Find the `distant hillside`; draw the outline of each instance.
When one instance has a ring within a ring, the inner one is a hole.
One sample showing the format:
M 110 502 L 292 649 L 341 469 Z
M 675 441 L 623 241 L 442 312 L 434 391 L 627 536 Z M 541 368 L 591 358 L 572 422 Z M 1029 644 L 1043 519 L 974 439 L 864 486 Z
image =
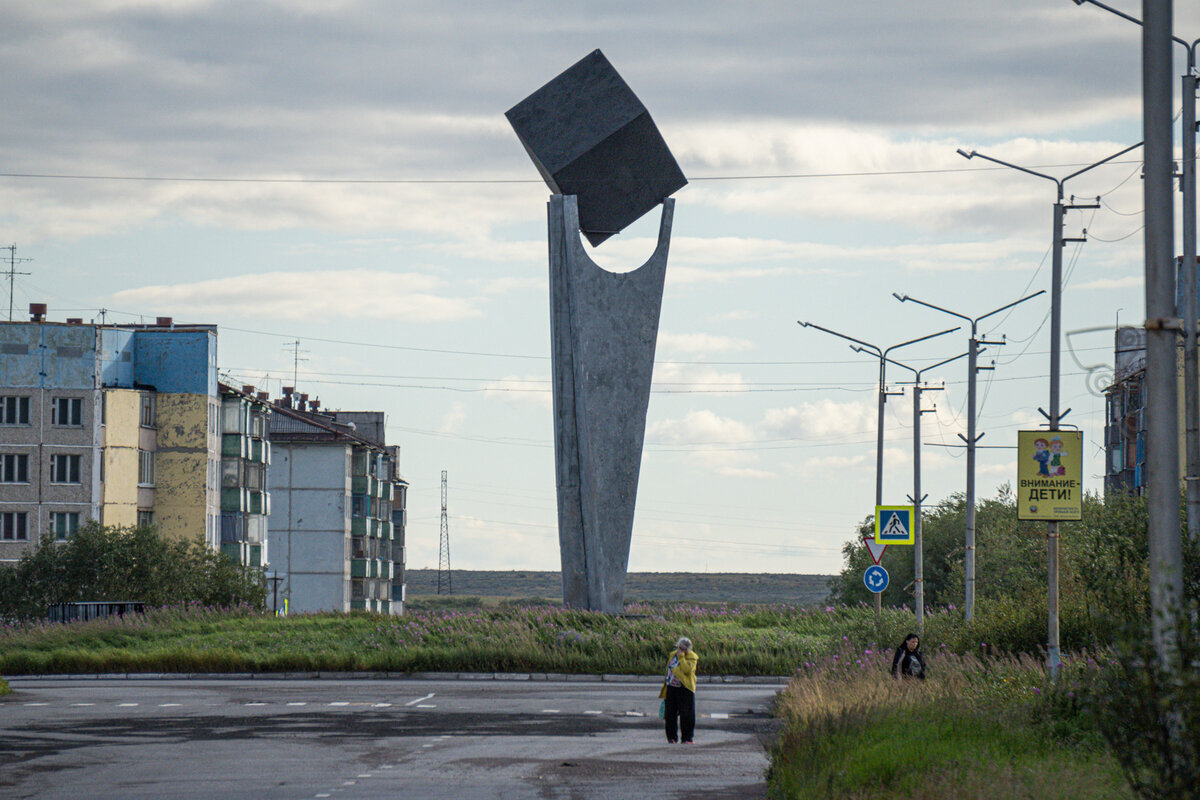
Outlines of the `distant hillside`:
M 736 573 L 629 573 L 626 585 L 626 601 L 781 603 L 804 605 L 823 603 L 827 597 L 833 576 L 823 575 Z M 454 570 L 451 575 L 453 594 L 464 596 L 562 599 L 561 576 L 559 572 Z M 433 595 L 437 593 L 437 571 L 411 569 L 406 572 L 407 596 Z

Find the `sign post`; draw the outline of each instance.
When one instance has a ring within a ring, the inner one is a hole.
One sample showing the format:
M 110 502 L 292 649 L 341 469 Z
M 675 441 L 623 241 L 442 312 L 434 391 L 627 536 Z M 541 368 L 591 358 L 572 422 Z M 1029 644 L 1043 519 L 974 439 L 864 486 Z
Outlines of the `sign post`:
M 915 511 L 914 506 L 899 506 L 877 505 L 875 520 L 875 542 L 884 545 L 911 545 L 915 543 L 915 531 L 914 527 Z
M 887 546 L 876 542 L 874 535 L 863 536 L 863 542 L 873 563 L 879 565 Z
M 867 589 L 873 593 L 880 594 L 886 589 L 889 582 L 889 576 L 886 569 L 876 564 L 868 567 L 864 574 L 863 580 Z
M 1017 507 L 1019 520 L 1077 521 L 1082 519 L 1082 432 L 1065 430 L 1018 431 Z

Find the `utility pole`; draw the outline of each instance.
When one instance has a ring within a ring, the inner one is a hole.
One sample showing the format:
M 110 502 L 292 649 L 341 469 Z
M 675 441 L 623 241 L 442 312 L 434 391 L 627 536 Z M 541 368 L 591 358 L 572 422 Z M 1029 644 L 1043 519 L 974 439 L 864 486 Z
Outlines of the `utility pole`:
M 892 293 L 901 302 L 910 301 L 964 320 L 971 324 L 968 354 L 968 427 L 967 436 L 959 435 L 966 445 L 966 473 L 964 573 L 965 577 L 964 620 L 969 621 L 973 619 L 975 602 L 976 567 L 976 444 L 985 434 L 976 434 L 977 394 L 977 372 L 984 370 L 992 370 L 994 366 L 978 367 L 977 357 L 985 345 L 1003 346 L 1006 342 L 1003 337 L 998 341 L 978 338 L 978 322 L 1045 293 L 1041 290 L 979 316 L 973 318 L 909 296 Z
M 941 331 L 897 344 L 882 349 L 877 346 L 818 325 L 802 321 L 797 321 L 801 327 L 811 327 L 859 345 L 861 349 L 853 348 L 858 352 L 863 352 L 876 357 L 880 361 L 878 399 L 875 506 L 883 505 L 883 451 L 884 429 L 884 406 L 888 394 L 885 381 L 885 367 L 888 353 L 903 347 L 957 331 L 958 327 Z M 877 623 L 881 617 L 881 593 L 873 593 L 875 615 Z
M 449 537 L 447 503 L 447 470 L 442 470 L 441 475 L 441 508 L 438 579 L 437 594 L 442 595 L 443 575 L 447 595 L 452 594 L 452 587 L 450 563 Z
M 924 617 L 923 553 L 922 504 L 926 496 L 921 492 L 921 414 L 934 412 L 937 408 L 926 410 L 922 409 L 921 394 L 925 391 L 944 390 L 944 386 L 940 387 L 923 387 L 922 382 L 922 374 L 968 355 L 968 352 L 955 356 L 925 367 L 919 370 L 890 358 L 886 360 L 897 366 L 910 371 L 914 374 L 913 385 L 913 456 L 914 472 L 913 476 L 914 488 L 913 493 L 908 499 L 913 503 L 914 563 L 914 610 L 918 633 L 923 633 Z
M 1054 182 L 1056 187 L 1056 200 L 1053 206 L 1049 379 L 1049 412 L 1038 408 L 1048 421 L 1048 429 L 1052 432 L 1059 430 L 1061 420 L 1071 409 L 1060 413 L 1060 396 L 1062 273 L 1062 252 L 1065 241 L 1084 242 L 1083 238 L 1063 238 L 1063 227 L 1066 209 L 1095 208 L 1098 204 L 1064 206 L 1063 202 L 1065 182 L 1142 146 L 1140 142 L 1072 173 L 1061 179 L 985 155 L 973 150 L 969 153 L 961 149 L 956 152 L 969 160 L 976 157 Z M 1061 665 L 1059 611 L 1059 535 L 1058 522 L 1050 521 L 1047 525 L 1048 611 L 1047 666 L 1052 679 L 1057 679 Z
M 1182 333 L 1184 341 L 1185 431 L 1186 472 L 1184 480 L 1186 492 L 1186 514 L 1188 537 L 1194 542 L 1200 539 L 1200 396 L 1200 337 L 1197 320 L 1200 315 L 1200 299 L 1197 295 L 1198 286 L 1197 265 L 1197 216 L 1196 151 L 1197 97 L 1196 50 L 1200 39 L 1190 43 L 1172 34 L 1170 39 L 1185 49 L 1187 62 L 1182 81 L 1181 143 L 1182 147 L 1180 190 L 1182 197 L 1182 254 L 1178 280 L 1183 286 L 1183 305 L 1177 312 L 1183 319 Z M 1142 20 L 1096 0 L 1073 0 L 1078 5 L 1089 3 L 1142 27 Z
M 12 244 L 2 249 L 9 249 L 8 270 L 3 273 L 7 278 L 10 285 L 8 322 L 13 320 L 14 302 L 14 295 L 15 277 L 19 275 L 29 275 L 32 273 L 16 271 L 16 265 L 19 263 L 31 262 L 33 258 L 19 258 L 15 257 L 16 244 Z
M 1171 59 L 1172 4 L 1170 0 L 1143 0 L 1143 123 L 1146 146 L 1144 175 L 1145 241 L 1147 479 L 1149 514 L 1150 593 L 1154 644 L 1163 667 L 1176 667 L 1177 635 L 1175 619 L 1182 596 L 1182 545 L 1179 526 L 1178 499 L 1179 484 L 1176 367 L 1176 344 L 1182 325 L 1176 313 L 1173 247 L 1173 206 L 1172 201 L 1173 163 Z M 1184 296 L 1196 293 L 1195 283 L 1188 286 Z M 1194 152 L 1184 154 L 1185 160 L 1194 157 Z M 1197 391 L 1195 386 L 1187 386 L 1189 392 Z

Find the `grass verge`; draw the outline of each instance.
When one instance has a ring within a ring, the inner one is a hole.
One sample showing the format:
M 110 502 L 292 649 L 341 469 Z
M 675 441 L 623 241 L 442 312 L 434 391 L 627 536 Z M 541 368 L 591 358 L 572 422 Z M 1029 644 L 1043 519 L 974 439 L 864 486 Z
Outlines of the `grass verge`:
M 1062 712 L 1046 688 L 1046 674 L 1039 660 L 1006 656 L 960 656 L 944 652 L 934 657 L 928 681 L 896 681 L 888 675 L 891 653 L 844 644 L 839 652 L 810 663 L 779 696 L 777 713 L 786 722 L 773 750 L 768 780 L 772 799 L 821 797 L 833 800 L 879 800 L 1010 797 L 1048 799 L 1086 798 L 1099 800 L 1130 797 L 1130 790 L 1105 742 L 1084 718 Z

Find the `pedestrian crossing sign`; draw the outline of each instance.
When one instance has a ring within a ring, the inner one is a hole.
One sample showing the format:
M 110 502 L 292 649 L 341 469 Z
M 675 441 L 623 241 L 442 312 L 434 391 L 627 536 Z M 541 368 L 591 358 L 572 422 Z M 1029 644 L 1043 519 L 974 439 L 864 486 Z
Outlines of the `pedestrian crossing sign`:
M 914 517 L 914 506 L 887 506 L 881 505 L 876 507 L 875 524 L 875 542 L 879 544 L 892 545 L 911 545 L 915 544 Z

